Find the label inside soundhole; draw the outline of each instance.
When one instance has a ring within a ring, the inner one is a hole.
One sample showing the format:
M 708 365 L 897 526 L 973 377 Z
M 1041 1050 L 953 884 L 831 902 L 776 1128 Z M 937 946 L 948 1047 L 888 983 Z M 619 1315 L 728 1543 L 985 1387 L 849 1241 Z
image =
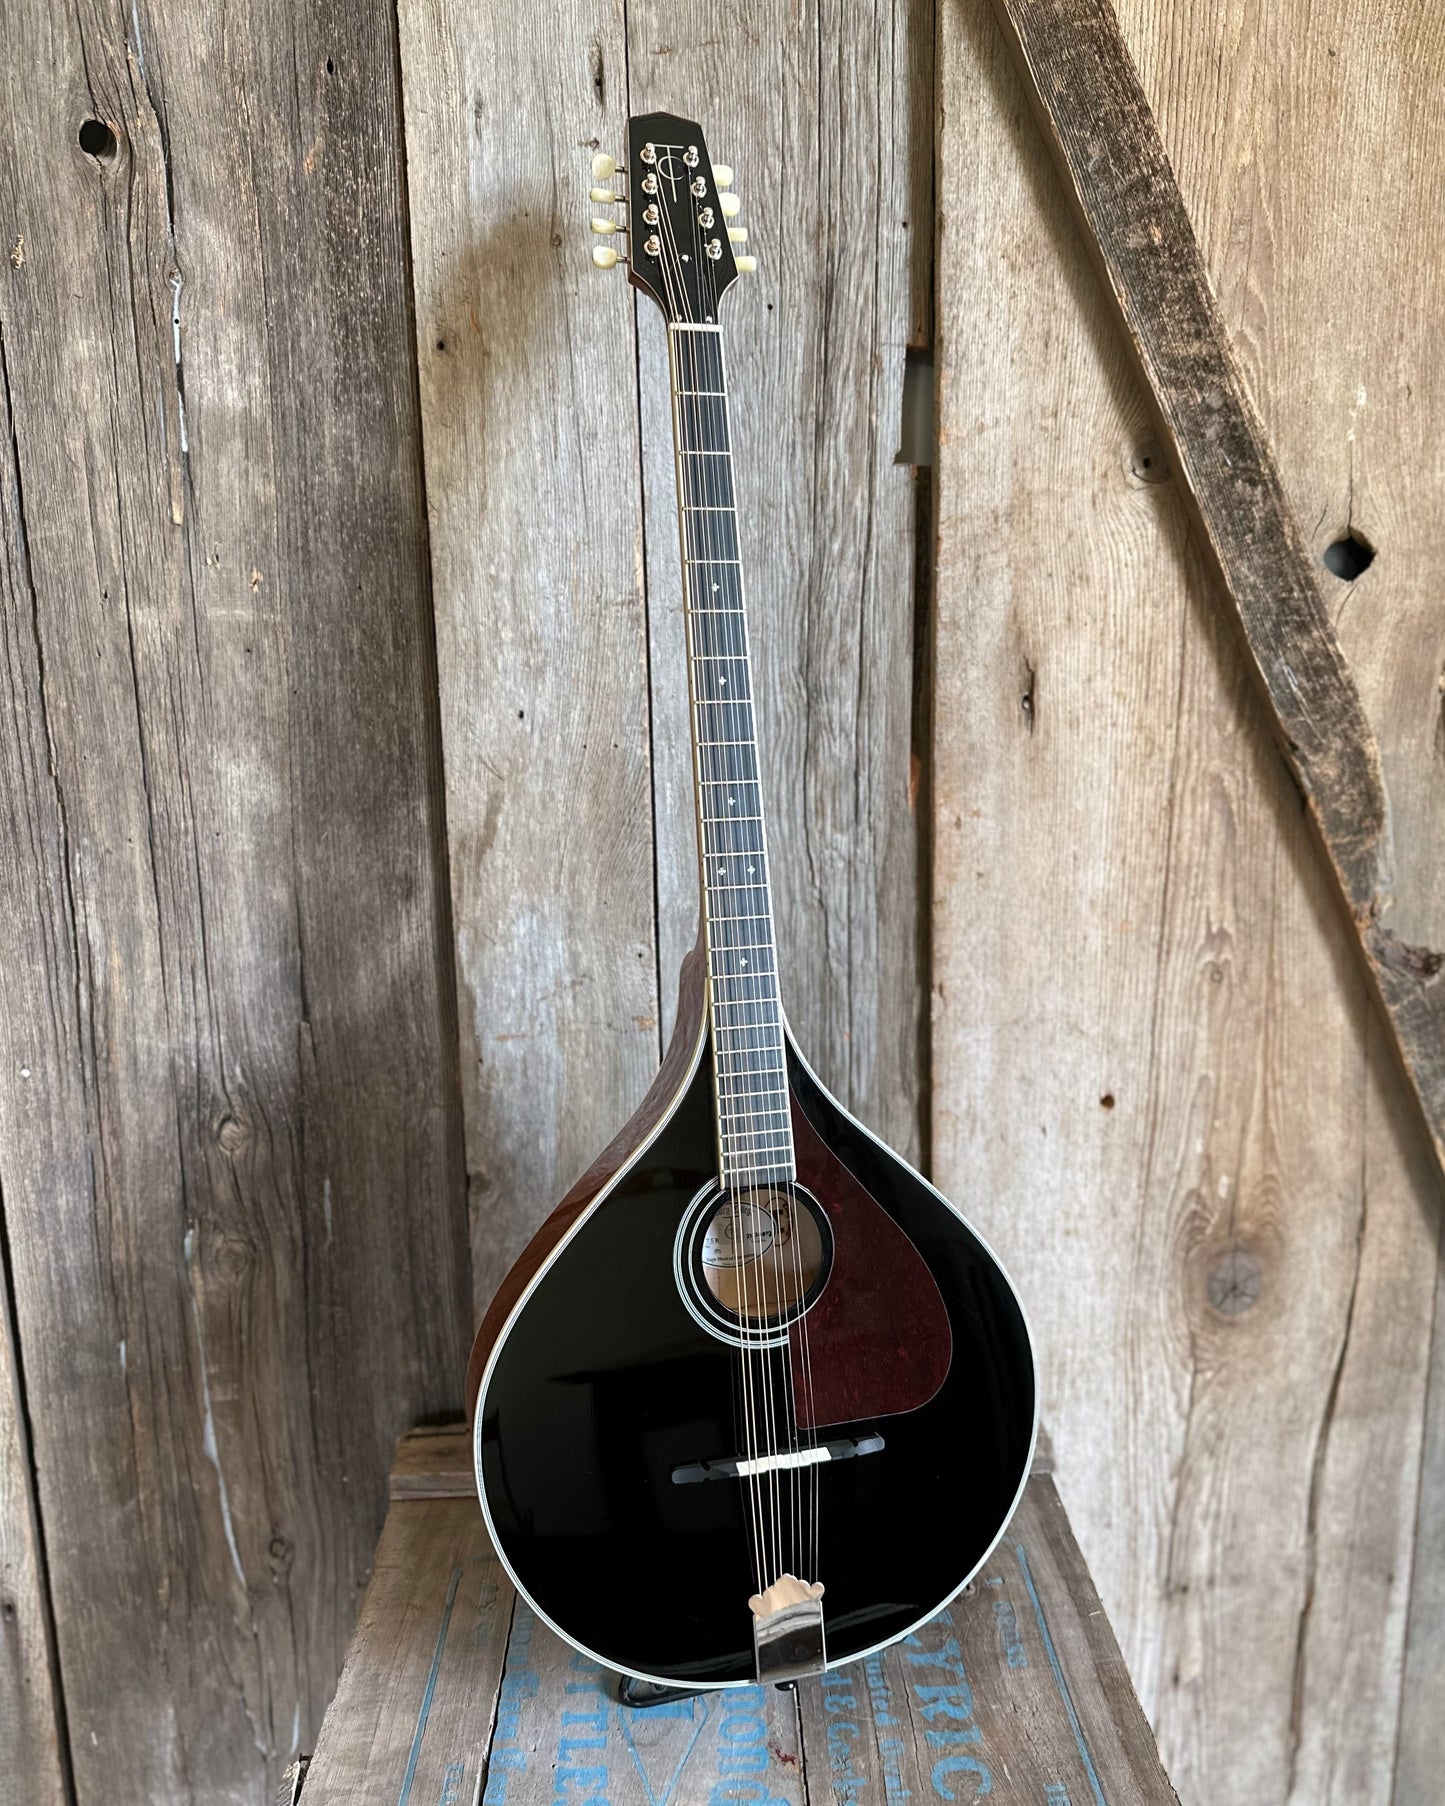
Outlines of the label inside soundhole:
M 738 1317 L 751 1321 L 773 1319 L 791 1310 L 804 1299 L 820 1273 L 823 1257 L 822 1237 L 817 1222 L 803 1200 L 781 1188 L 762 1187 L 720 1200 L 707 1223 L 701 1247 L 702 1278 L 716 1301 Z
M 702 1260 L 705 1269 L 731 1269 L 762 1256 L 772 1248 L 778 1231 L 772 1212 L 757 1200 L 757 1193 L 734 1202 L 729 1200 L 716 1211 L 706 1228 L 702 1249 Z

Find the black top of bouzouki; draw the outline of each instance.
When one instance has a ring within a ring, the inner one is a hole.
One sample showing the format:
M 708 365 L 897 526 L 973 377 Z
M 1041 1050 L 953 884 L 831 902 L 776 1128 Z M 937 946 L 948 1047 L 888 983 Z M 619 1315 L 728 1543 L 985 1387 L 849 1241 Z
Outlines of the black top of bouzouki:
M 500 1558 L 535 1611 L 583 1653 L 624 1673 L 664 1685 L 699 1687 L 789 1679 L 860 1657 L 915 1629 L 963 1587 L 1001 1535 L 1026 1478 L 1038 1421 L 1033 1353 L 1019 1300 L 996 1258 L 954 1207 L 829 1096 L 792 1042 L 780 996 L 733 469 L 720 300 L 752 260 L 738 254 L 730 171 L 712 166 L 698 124 L 655 113 L 630 120 L 626 166 L 593 158 L 593 202 L 624 205 L 629 223 L 594 219 L 600 240 L 626 230 L 629 279 L 660 305 L 667 322 L 691 711 L 702 923 L 698 946 L 683 967 L 676 1033 L 649 1097 L 524 1250 L 477 1333 L 469 1379 L 479 1494 Z M 622 260 L 602 241 L 593 257 L 605 269 Z

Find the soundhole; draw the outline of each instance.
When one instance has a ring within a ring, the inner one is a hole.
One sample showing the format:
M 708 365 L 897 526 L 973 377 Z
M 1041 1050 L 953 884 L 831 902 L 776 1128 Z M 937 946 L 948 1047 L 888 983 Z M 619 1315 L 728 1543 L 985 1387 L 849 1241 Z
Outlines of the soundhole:
M 812 1196 L 797 1185 L 763 1185 L 720 1193 L 711 1187 L 688 1211 L 679 1240 L 679 1274 L 689 1306 L 713 1332 L 728 1332 L 730 1339 L 777 1335 L 806 1310 L 823 1288 L 831 1262 L 832 1236 L 825 1216 Z

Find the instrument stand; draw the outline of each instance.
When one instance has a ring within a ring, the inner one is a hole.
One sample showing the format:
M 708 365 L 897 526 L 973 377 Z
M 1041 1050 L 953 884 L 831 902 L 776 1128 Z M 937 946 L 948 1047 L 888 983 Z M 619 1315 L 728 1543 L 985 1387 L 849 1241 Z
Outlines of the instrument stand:
M 624 1675 L 618 1678 L 617 1697 L 622 1705 L 635 1709 L 644 1709 L 662 1704 L 700 1697 L 702 1690 L 694 1690 L 683 1687 L 670 1687 Z M 779 1690 L 796 1691 L 796 1681 L 786 1680 L 774 1683 Z

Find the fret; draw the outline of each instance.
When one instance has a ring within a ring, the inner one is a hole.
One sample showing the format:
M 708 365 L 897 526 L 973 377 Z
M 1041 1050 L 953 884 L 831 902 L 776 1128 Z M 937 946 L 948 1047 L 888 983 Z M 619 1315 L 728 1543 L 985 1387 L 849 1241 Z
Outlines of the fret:
M 717 1065 L 718 1083 L 724 1098 L 739 1098 L 747 1096 L 777 1096 L 786 1093 L 786 1068 L 778 1061 L 762 1066 L 742 1066 L 735 1061 L 719 1060 Z M 780 1081 L 780 1083 L 764 1083 L 764 1081 Z
M 726 390 L 696 389 L 677 388 L 673 392 L 680 397 L 726 397 Z

